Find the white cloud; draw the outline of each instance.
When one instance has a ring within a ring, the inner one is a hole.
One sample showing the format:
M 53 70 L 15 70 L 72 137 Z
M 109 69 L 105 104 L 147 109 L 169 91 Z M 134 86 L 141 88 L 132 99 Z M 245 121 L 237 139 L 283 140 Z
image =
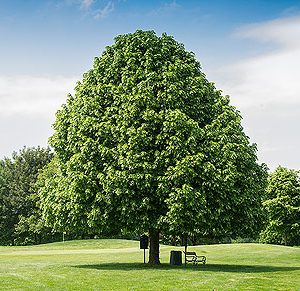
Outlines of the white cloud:
M 300 70 L 300 46 L 298 50 L 288 50 L 284 49 L 246 60 L 239 63 L 226 69 L 226 74 L 224 87 L 232 97 L 235 103 L 241 107 L 246 107 L 266 104 L 271 103 L 290 103 L 294 104 L 300 103 L 300 84 L 299 80 Z
M 0 117 L 18 114 L 39 115 L 53 117 L 55 112 L 66 99 L 67 94 L 72 92 L 78 78 L 74 77 L 69 78 L 67 77 L 46 77 L 24 76 L 0 76 Z
M 163 8 L 169 10 L 173 10 L 181 7 L 180 6 L 175 0 L 174 1 L 166 3 L 163 5 Z
M 63 6 L 72 7 L 77 7 L 83 13 L 87 16 L 92 17 L 97 20 L 106 18 L 107 17 L 115 10 L 115 5 L 116 5 L 121 2 L 122 2 L 126 0 L 113 0 L 107 1 L 101 0 L 103 1 L 91 0 L 65 0 L 62 2 L 60 2 L 56 5 L 59 7 Z
M 300 31 L 300 19 L 299 15 L 294 17 L 282 18 L 262 23 L 251 24 L 236 31 L 235 35 L 241 38 L 248 38 L 265 42 L 271 42 L 282 47 L 290 48 L 294 46 L 299 47 L 300 43 L 300 37 L 299 39 Z
M 300 83 L 299 79 L 300 73 L 300 16 L 273 20 L 265 23 L 255 24 L 240 29 L 234 34 L 242 39 L 250 39 L 257 42 L 267 43 L 267 49 L 261 54 L 247 58 L 237 63 L 225 66 L 218 71 L 213 72 L 217 87 L 222 89 L 225 94 L 230 94 L 232 102 L 241 112 L 244 119 L 243 124 L 252 141 L 258 144 L 260 160 L 267 163 L 272 170 L 280 164 L 288 167 L 300 169 L 300 157 L 297 158 L 300 145 L 300 138 L 297 133 L 300 122 L 300 111 L 295 112 L 295 108 L 300 108 Z
M 29 146 L 47 146 L 47 141 L 52 132 L 51 126 L 55 119 L 55 113 L 66 100 L 68 93 L 72 93 L 78 79 L 78 77 L 46 77 L 24 76 L 0 76 L 0 159 L 4 156 L 10 156 L 12 152 L 21 149 L 24 145 Z
M 99 10 L 95 11 L 94 18 L 97 19 L 103 19 L 107 17 L 108 15 L 114 11 L 114 3 L 113 1 L 109 1 L 102 9 L 97 9 Z
M 94 2 L 94 0 L 81 0 L 81 8 L 85 10 L 87 10 L 91 7 Z
M 276 20 L 261 24 L 255 24 L 239 30 L 237 35 L 242 38 L 250 38 L 257 41 L 272 43 L 272 49 L 260 55 L 246 59 L 236 64 L 222 68 L 218 73 L 220 76 L 220 82 L 225 93 L 230 94 L 234 103 L 242 108 L 246 107 L 272 103 L 281 103 L 300 104 L 300 84 L 299 80 L 300 70 L 300 17 L 294 17 L 292 18 L 282 19 Z
M 161 5 L 156 9 L 152 10 L 150 13 L 150 15 L 157 16 L 161 16 L 167 14 L 172 13 L 178 10 L 181 6 L 174 0 L 175 1 L 167 2 L 166 2 Z

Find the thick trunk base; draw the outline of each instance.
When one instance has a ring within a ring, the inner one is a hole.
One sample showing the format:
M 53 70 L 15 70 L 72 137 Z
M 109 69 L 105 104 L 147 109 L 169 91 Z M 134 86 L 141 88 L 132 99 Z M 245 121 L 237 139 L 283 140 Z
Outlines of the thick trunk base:
M 152 265 L 158 265 L 160 264 L 159 253 L 159 231 L 155 229 L 150 229 L 149 232 L 150 247 L 149 254 L 149 264 Z

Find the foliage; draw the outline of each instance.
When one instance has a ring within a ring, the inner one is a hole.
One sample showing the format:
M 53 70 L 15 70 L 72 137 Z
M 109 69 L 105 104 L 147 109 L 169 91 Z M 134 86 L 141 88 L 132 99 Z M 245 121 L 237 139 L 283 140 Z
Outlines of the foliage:
M 5 165 L 3 161 L 1 159 L 0 162 L 0 243 L 1 243 L 8 240 L 8 234 L 5 230 L 7 229 L 7 221 L 6 217 L 8 216 L 7 205 L 7 200 L 4 194 L 5 190 L 6 190 L 5 175 Z
M 39 204 L 41 210 L 45 209 L 49 204 L 49 206 L 54 204 L 59 205 L 66 209 L 66 213 L 64 213 L 64 216 L 67 216 L 67 209 L 68 204 L 65 203 L 64 194 L 67 195 L 63 188 L 58 187 L 64 183 L 61 181 L 63 178 L 60 172 L 60 168 L 58 166 L 56 157 L 54 157 L 40 172 L 38 176 L 36 184 L 38 191 L 38 196 L 46 199 L 40 199 Z M 60 220 L 53 220 L 54 216 L 52 215 L 52 211 L 58 211 L 50 206 L 47 212 L 42 212 L 42 216 L 46 221 L 48 225 L 52 225 L 56 229 L 62 232 L 67 231 L 68 224 L 64 227 L 59 224 L 55 223 Z M 67 182 L 68 181 L 64 180 L 65 184 L 64 187 L 67 188 Z M 51 196 L 47 194 L 48 190 L 50 194 L 51 192 Z
M 267 217 L 268 221 L 264 230 L 261 235 L 261 241 L 269 243 L 273 243 L 289 245 L 293 245 L 295 244 L 300 245 L 300 186 L 299 171 L 292 170 L 279 166 L 274 172 L 269 175 L 265 201 L 263 203 L 264 207 L 267 212 Z
M 0 173 L 0 197 L 1 203 L 0 222 L 0 242 L 3 244 L 11 244 L 29 242 L 33 241 L 37 242 L 37 240 L 42 228 L 41 216 L 36 205 L 37 199 L 35 184 L 38 172 L 42 168 L 50 161 L 53 155 L 49 148 L 45 149 L 41 148 L 28 148 L 24 147 L 21 151 L 12 153 L 12 158 L 6 158 L 1 162 Z
M 93 68 L 83 75 L 83 81 L 77 84 L 74 97 L 70 95 L 67 101 L 57 113 L 54 128 L 55 132 L 50 141 L 57 155 L 56 164 L 57 173 L 46 179 L 39 192 L 43 214 L 47 221 L 58 228 L 101 230 L 120 229 L 127 231 L 139 231 L 156 230 L 171 234 L 192 233 L 208 236 L 234 236 L 253 233 L 259 229 L 261 194 L 265 186 L 266 168 L 257 164 L 255 145 L 251 145 L 241 126 L 241 117 L 238 111 L 229 104 L 229 98 L 223 96 L 206 78 L 193 54 L 185 50 L 184 46 L 165 34 L 159 37 L 152 31 L 138 31 L 132 34 L 117 36 L 115 44 L 106 48 L 101 57 L 95 58 Z

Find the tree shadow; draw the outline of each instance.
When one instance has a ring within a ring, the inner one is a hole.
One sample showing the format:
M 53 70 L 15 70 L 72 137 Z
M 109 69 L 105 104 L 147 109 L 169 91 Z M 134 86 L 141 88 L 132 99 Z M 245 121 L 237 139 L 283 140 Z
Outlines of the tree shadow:
M 157 266 L 153 266 L 148 264 L 138 263 L 104 263 L 100 264 L 78 265 L 72 267 L 85 269 L 108 270 L 128 271 L 133 270 L 171 270 L 180 269 L 188 271 L 217 272 L 242 273 L 253 273 L 276 272 L 282 272 L 300 270 L 300 265 L 299 267 L 293 266 L 278 266 L 256 265 L 252 265 L 218 264 L 209 264 L 203 265 L 201 264 L 197 265 L 187 264 L 187 266 L 173 266 L 169 264 L 162 264 Z

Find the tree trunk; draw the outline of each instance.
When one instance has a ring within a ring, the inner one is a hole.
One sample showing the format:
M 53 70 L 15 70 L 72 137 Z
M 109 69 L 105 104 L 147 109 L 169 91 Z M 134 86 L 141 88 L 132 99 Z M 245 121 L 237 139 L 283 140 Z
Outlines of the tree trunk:
M 149 264 L 152 265 L 158 265 L 160 264 L 159 253 L 159 230 L 155 229 L 150 229 L 149 232 L 150 247 L 149 256 Z
M 284 235 L 284 245 L 287 246 L 287 237 L 288 236 Z

